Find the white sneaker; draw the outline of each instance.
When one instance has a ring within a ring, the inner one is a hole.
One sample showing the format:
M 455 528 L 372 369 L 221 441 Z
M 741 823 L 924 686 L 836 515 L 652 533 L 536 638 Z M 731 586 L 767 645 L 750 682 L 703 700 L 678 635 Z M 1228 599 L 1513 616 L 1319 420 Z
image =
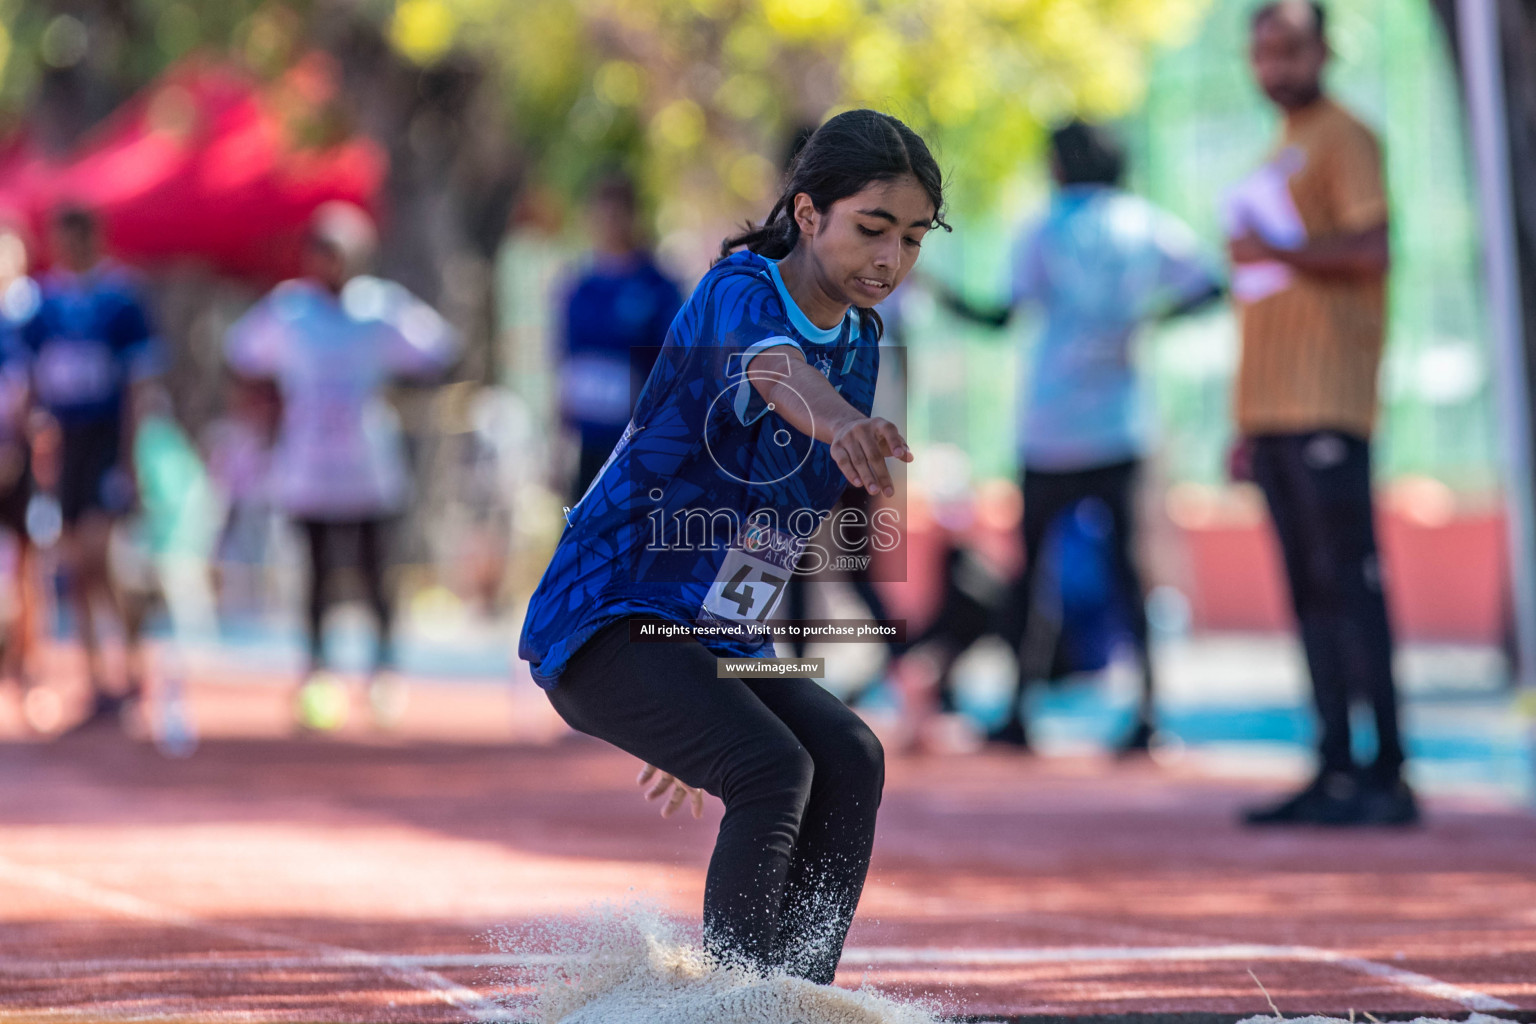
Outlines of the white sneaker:
M 348 715 L 348 695 L 345 683 L 333 673 L 322 671 L 310 674 L 300 686 L 294 697 L 294 711 L 295 721 L 301 729 L 312 732 L 330 732 L 340 729 L 346 722 Z
M 376 728 L 390 730 L 397 728 L 403 720 L 408 702 L 408 692 L 405 682 L 395 671 L 385 669 L 375 673 L 368 681 L 367 696 L 372 719 Z

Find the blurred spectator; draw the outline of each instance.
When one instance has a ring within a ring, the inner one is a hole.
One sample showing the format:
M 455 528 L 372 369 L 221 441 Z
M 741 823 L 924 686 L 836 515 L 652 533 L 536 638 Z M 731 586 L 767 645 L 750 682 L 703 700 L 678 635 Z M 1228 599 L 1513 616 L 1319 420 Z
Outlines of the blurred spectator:
M 314 682 L 324 664 L 323 615 L 344 537 L 354 538 L 365 591 L 379 631 L 369 689 L 375 711 L 382 720 L 393 716 L 397 686 L 385 670 L 393 666 L 393 603 L 385 580 L 388 526 L 404 509 L 408 494 L 408 471 L 398 422 L 382 393 L 392 379 L 436 377 L 450 366 L 458 349 L 457 335 L 439 314 L 397 284 L 359 273 L 372 256 L 376 239 L 374 226 L 364 210 L 334 201 L 317 209 L 305 251 L 305 276 L 279 285 L 228 330 L 225 353 L 233 371 L 245 377 L 275 379 L 283 399 L 282 415 L 271 468 L 272 500 L 304 530 L 311 568 L 307 609 L 309 660 L 304 682 Z
M 577 435 L 580 450 L 571 501 L 578 501 L 608 457 L 630 419 L 634 399 L 648 374 L 683 299 L 676 285 L 659 271 L 641 235 L 635 186 L 627 177 L 615 175 L 602 179 L 590 196 L 589 216 L 594 248 L 589 265 L 579 274 L 565 298 L 561 356 L 558 377 L 562 421 Z
M 1021 305 L 1039 304 L 1045 323 L 1032 351 L 1018 426 L 1024 509 L 1022 520 L 1025 568 L 1013 589 L 1000 629 L 1020 653 L 1015 695 L 1008 718 L 992 733 L 992 740 L 1022 747 L 1029 745 L 1020 698 L 1028 681 L 1051 676 L 1058 637 L 1041 628 L 1040 598 L 1048 535 L 1061 517 L 1085 507 L 1093 519 L 1107 522 L 1110 585 L 1132 634 L 1142 682 L 1137 720 L 1122 749 L 1146 750 L 1153 736 L 1154 665 L 1150 655 L 1142 578 L 1137 563 L 1135 481 L 1150 444 L 1149 412 L 1132 358 L 1132 343 L 1143 324 L 1196 309 L 1219 296 L 1220 287 L 1201 255 L 1193 233 L 1173 216 L 1120 189 L 1125 160 L 1118 142 L 1103 128 L 1072 121 L 1051 134 L 1051 171 L 1057 187 L 1046 216 L 1022 235 L 1015 249 L 1011 300 L 1004 308 L 983 309 L 953 295 L 943 296 L 955 312 L 1000 327 Z
M 1242 319 L 1242 354 L 1236 393 L 1237 428 L 1246 441 L 1233 465 L 1248 470 L 1265 494 L 1279 539 L 1321 723 L 1319 774 L 1293 798 L 1246 813 L 1248 824 L 1405 824 L 1418 819 L 1415 799 L 1400 775 L 1403 763 L 1392 662 L 1392 644 L 1373 523 L 1369 439 L 1376 415 L 1378 367 L 1384 339 L 1385 277 L 1388 266 L 1388 207 L 1378 143 L 1372 132 L 1323 92 L 1321 76 L 1329 55 L 1322 7 L 1302 0 L 1260 6 L 1251 22 L 1251 63 L 1259 85 L 1285 117 L 1278 147 L 1265 166 L 1231 192 L 1226 205 L 1234 288 Z M 1356 769 L 1349 718 L 1352 693 L 1370 702 L 1379 746 L 1373 764 Z
M 234 379 L 229 384 L 224 414 L 205 427 L 200 440 L 211 480 L 227 510 L 215 551 L 219 569 L 219 601 L 224 614 L 254 614 L 264 607 L 266 568 L 273 558 L 274 511 L 269 486 L 271 449 L 281 405 L 271 382 Z
M 210 561 L 223 517 L 223 507 L 196 448 L 174 417 L 170 396 L 163 387 L 145 387 L 137 394 L 136 433 L 133 453 L 140 513 L 117 535 L 114 548 L 114 568 L 128 613 L 142 618 L 159 602 L 163 602 L 169 617 L 174 641 L 209 640 L 216 634 L 215 600 L 211 587 Z
M 553 471 L 558 401 L 554 380 L 563 311 L 553 297 L 561 293 L 571 276 L 572 244 L 566 236 L 564 210 L 559 196 L 546 188 L 528 187 L 519 194 L 496 257 L 496 302 L 498 322 L 500 380 L 524 401 L 536 424 L 548 425 L 536 433 L 537 446 L 527 454 L 542 471 Z M 550 474 L 550 489 L 563 496 L 568 486 L 568 474 Z
M 36 640 L 37 613 L 40 602 L 35 549 L 28 530 L 27 516 L 34 489 L 30 440 L 28 436 L 29 400 L 28 361 L 17 331 L 35 313 L 39 299 L 37 285 L 29 276 L 27 244 L 20 233 L 8 225 L 0 227 L 0 528 L 10 535 L 15 551 L 12 567 L 10 619 L 0 663 L 0 674 L 26 687 L 31 654 Z
M 133 476 L 134 404 L 129 393 L 159 371 L 159 345 L 137 285 L 125 270 L 103 256 L 97 218 L 83 207 L 64 207 L 52 217 L 50 242 L 56 266 L 40 280 L 37 307 L 19 330 L 30 359 L 34 397 L 59 428 L 57 497 L 62 524 L 60 551 L 77 628 L 84 649 L 93 702 L 86 724 L 116 718 L 143 693 L 144 666 L 136 616 L 125 615 L 108 560 L 113 524 L 137 503 Z M 123 620 L 126 649 L 126 681 L 115 692 L 105 681 L 99 649 L 93 598 L 111 605 Z

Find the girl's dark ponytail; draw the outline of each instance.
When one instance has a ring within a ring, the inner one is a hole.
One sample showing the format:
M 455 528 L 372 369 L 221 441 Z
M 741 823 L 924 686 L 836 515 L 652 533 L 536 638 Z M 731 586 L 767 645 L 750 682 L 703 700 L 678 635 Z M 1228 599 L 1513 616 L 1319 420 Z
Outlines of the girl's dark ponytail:
M 720 254 L 722 258 L 737 248 L 745 247 L 750 251 L 774 260 L 783 259 L 792 251 L 798 239 L 799 229 L 786 202 L 781 198 L 761 225 L 747 225 L 743 233 L 723 240 Z

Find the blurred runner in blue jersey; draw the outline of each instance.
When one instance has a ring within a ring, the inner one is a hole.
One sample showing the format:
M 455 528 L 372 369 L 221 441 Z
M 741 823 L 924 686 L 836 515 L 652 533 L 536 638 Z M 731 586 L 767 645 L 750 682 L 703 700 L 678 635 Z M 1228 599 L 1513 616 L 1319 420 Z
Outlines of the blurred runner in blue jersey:
M 136 498 L 132 466 L 134 405 L 130 391 L 160 370 L 160 346 L 137 284 L 128 271 L 103 256 L 97 218 L 85 208 L 64 207 L 52 217 L 50 242 L 55 266 L 39 280 L 36 307 L 19 330 L 29 359 L 34 400 L 58 425 L 60 436 L 57 495 L 62 522 L 60 554 L 94 699 L 84 724 L 115 720 L 142 694 L 144 667 L 135 616 L 124 616 L 109 568 L 108 549 L 113 523 L 133 508 Z M 95 613 L 108 605 L 123 618 L 126 647 L 126 680 L 120 688 L 106 682 L 98 646 Z
M 682 301 L 677 286 L 663 274 L 642 242 L 634 184 L 626 176 L 616 174 L 603 178 L 591 194 L 589 216 L 595 251 L 564 297 L 561 362 L 557 370 L 561 419 L 577 437 L 580 449 L 572 502 L 584 493 L 629 421 L 633 401 L 650 368 Z
M 809 677 L 733 677 L 729 656 L 769 663 L 773 643 L 745 630 L 770 619 L 797 564 L 818 560 L 806 543 L 849 483 L 872 493 L 894 493 L 886 458 L 913 458 L 896 424 L 870 415 L 879 356 L 880 319 L 872 310 L 908 275 L 926 231 L 943 223 L 941 173 L 924 142 L 900 121 L 872 110 L 854 110 L 832 118 L 806 143 L 765 223 L 729 240 L 676 318 L 623 436 L 577 506 L 528 608 L 519 649 L 556 710 L 572 728 L 606 740 L 646 762 L 642 783 L 661 772 L 650 796 L 674 788 L 663 814 L 690 800 L 699 815 L 704 790 L 723 799 L 725 811 L 707 876 L 703 918 L 706 947 L 719 960 L 831 983 L 867 872 L 884 772 L 881 744 L 858 717 Z M 682 625 L 721 630 L 671 643 L 646 643 L 644 636 Z
M 1067 514 L 1083 511 L 1078 521 L 1107 523 L 1108 576 L 1133 638 L 1142 681 L 1137 720 L 1120 748 L 1127 752 L 1147 749 L 1152 738 L 1155 678 L 1136 542 L 1135 489 L 1140 466 L 1151 445 L 1150 412 L 1133 358 L 1133 342 L 1146 323 L 1197 309 L 1219 297 L 1221 288 L 1190 229 L 1171 215 L 1120 188 L 1125 159 L 1118 143 L 1104 128 L 1072 121 L 1053 132 L 1050 167 L 1057 186 L 1046 215 L 1021 236 L 1014 252 L 1012 293 L 1006 306 L 987 311 L 951 295 L 945 296 L 954 312 L 1001 327 L 1018 307 L 1039 306 L 1043 325 L 1028 361 L 1017 435 L 1022 468 L 1024 572 L 1015 585 L 1001 629 L 1019 651 L 1019 669 L 1010 714 L 990 738 L 1024 748 L 1028 743 L 1020 699 L 1027 681 L 1051 676 L 1055 641 L 1041 643 L 1040 586 L 1053 526 Z
M 458 352 L 458 336 L 437 312 L 397 284 L 360 273 L 375 248 L 375 229 L 366 212 L 349 203 L 322 204 L 314 216 L 305 256 L 305 276 L 279 285 L 229 329 L 225 342 L 229 367 L 246 378 L 276 380 L 284 407 L 270 467 L 272 499 L 305 533 L 310 559 L 307 622 L 310 659 L 305 684 L 331 689 L 333 682 L 314 678 L 324 668 L 323 618 L 331 582 L 340 568 L 339 549 L 350 538 L 378 632 L 369 695 L 378 723 L 389 724 L 398 716 L 400 692 L 393 674 L 393 605 L 386 584 L 386 528 L 407 506 L 409 475 L 399 423 L 382 392 L 393 380 L 437 377 L 452 364 Z M 314 695 L 300 690 L 300 723 L 317 726 L 340 724 L 331 713 L 310 721 Z

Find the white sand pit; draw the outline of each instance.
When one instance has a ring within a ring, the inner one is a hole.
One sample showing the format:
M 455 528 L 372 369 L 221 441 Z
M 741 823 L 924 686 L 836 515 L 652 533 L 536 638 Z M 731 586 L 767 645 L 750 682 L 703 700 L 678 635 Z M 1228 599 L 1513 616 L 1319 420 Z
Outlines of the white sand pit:
M 539 946 L 555 948 L 548 965 L 535 973 L 531 997 L 507 1003 L 520 1017 L 541 1024 L 933 1024 L 938 1019 L 931 1008 L 901 1002 L 867 989 L 853 990 L 817 985 L 799 978 L 780 975 L 765 977 L 749 971 L 712 965 L 697 944 L 685 940 L 679 927 L 650 912 L 604 910 L 578 926 L 542 927 Z M 506 935 L 497 942 L 509 952 L 524 942 Z

